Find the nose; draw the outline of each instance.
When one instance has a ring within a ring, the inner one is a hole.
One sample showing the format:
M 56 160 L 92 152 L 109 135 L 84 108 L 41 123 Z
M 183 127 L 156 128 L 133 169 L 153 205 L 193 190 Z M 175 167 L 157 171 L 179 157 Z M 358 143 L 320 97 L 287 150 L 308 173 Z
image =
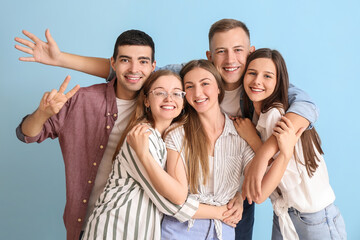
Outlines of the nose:
M 136 61 L 132 61 L 134 62 L 131 62 L 130 67 L 130 69 L 129 69 L 131 73 L 135 73 L 138 72 L 138 63 Z
M 236 54 L 232 51 L 227 51 L 226 59 L 228 64 L 230 63 L 234 63 L 236 58 L 235 55 Z
M 171 93 L 167 93 L 167 95 L 164 99 L 165 102 L 169 102 L 173 101 L 173 97 Z
M 258 74 L 254 77 L 253 82 L 255 85 L 260 85 L 261 81 L 260 75 Z
M 195 97 L 201 96 L 202 92 L 202 91 L 201 87 L 195 86 L 193 86 L 194 91 L 195 95 Z

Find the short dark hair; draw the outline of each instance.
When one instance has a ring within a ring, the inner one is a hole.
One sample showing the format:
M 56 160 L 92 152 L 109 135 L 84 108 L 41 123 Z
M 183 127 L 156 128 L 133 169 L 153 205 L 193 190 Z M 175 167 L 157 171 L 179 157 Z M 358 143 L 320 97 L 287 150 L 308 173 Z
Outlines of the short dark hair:
M 225 32 L 235 28 L 239 28 L 243 29 L 249 38 L 250 40 L 250 34 L 249 30 L 245 24 L 245 23 L 242 22 L 238 20 L 232 19 L 222 19 L 212 24 L 212 25 L 209 31 L 208 37 L 209 39 L 209 44 L 210 44 L 213 37 L 217 32 Z
M 119 35 L 117 39 L 114 48 L 113 57 L 115 60 L 118 54 L 118 48 L 119 46 L 130 45 L 149 46 L 152 50 L 151 62 L 154 62 L 155 58 L 155 46 L 153 41 L 151 37 L 143 31 L 137 30 L 131 29 L 133 30 L 128 30 Z

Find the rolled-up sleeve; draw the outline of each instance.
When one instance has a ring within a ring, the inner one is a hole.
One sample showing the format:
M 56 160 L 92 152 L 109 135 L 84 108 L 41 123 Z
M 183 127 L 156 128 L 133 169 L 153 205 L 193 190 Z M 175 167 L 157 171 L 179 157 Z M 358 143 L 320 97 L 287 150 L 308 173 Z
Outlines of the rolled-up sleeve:
M 286 112 L 291 112 L 299 115 L 307 119 L 310 123 L 309 128 L 312 128 L 314 123 L 317 121 L 319 115 L 319 111 L 317 107 L 310 97 L 307 93 L 291 84 L 290 85 L 288 90 L 289 104 L 289 108 Z

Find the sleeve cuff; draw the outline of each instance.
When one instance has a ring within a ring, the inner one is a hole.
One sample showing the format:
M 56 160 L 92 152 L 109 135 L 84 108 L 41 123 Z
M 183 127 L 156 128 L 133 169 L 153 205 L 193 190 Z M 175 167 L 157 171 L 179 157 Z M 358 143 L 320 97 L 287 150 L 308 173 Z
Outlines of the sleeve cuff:
M 199 201 L 196 200 L 195 196 L 189 195 L 186 201 L 182 206 L 180 210 L 174 215 L 175 218 L 181 222 L 189 221 L 194 215 L 198 209 L 199 205 Z
M 287 113 L 291 112 L 299 115 L 307 119 L 310 123 L 309 127 L 307 128 L 309 129 L 313 128 L 313 124 L 315 123 L 318 118 L 319 115 L 318 110 L 315 105 L 310 103 L 304 102 L 294 102 L 290 107 L 287 112 Z

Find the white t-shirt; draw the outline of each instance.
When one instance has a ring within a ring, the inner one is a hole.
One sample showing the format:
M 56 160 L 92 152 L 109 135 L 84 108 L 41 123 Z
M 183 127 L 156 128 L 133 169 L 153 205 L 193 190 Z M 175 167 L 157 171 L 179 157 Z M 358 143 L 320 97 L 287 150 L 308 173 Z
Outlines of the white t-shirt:
M 130 100 L 125 100 L 117 98 L 116 97 L 116 101 L 118 110 L 118 117 L 110 134 L 108 142 L 102 159 L 98 169 L 94 185 L 89 200 L 86 218 L 84 222 L 83 229 L 86 225 L 86 223 L 94 208 L 96 201 L 99 197 L 103 190 L 106 184 L 106 182 L 112 169 L 112 163 L 113 155 L 115 151 L 122 134 L 129 121 L 129 119 L 135 108 L 136 99 Z
M 224 99 L 223 100 L 220 105 L 221 109 L 227 114 L 234 117 L 241 116 L 240 100 L 241 98 L 241 87 L 240 85 L 237 89 L 230 91 L 225 91 Z

